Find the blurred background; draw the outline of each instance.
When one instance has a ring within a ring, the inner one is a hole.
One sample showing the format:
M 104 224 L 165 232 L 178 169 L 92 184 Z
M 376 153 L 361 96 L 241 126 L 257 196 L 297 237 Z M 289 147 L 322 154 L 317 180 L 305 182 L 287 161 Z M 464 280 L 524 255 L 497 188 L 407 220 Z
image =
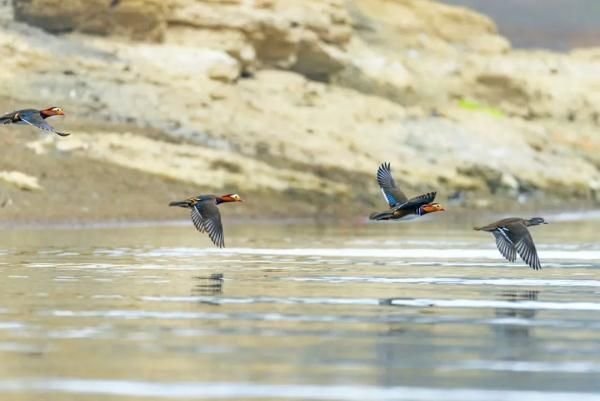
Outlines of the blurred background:
M 0 0 L 0 110 L 7 112 L 23 108 L 63 107 L 67 115 L 50 123 L 73 134 L 65 139 L 47 135 L 27 126 L 0 126 L 3 156 L 0 162 L 0 202 L 4 222 L 58 222 L 181 218 L 181 211 L 168 209 L 167 202 L 202 193 L 238 193 L 248 201 L 242 207 L 228 208 L 228 213 L 261 218 L 316 216 L 363 216 L 384 206 L 374 178 L 379 162 L 390 161 L 397 180 L 409 194 L 437 189 L 440 201 L 455 209 L 584 209 L 600 203 L 600 57 L 598 20 L 600 7 L 595 0 L 513 0 L 509 1 L 461 0 L 243 0 Z
M 497 23 L 500 33 L 508 38 L 515 47 L 528 48 L 542 48 L 565 51 L 580 47 L 597 47 L 600 39 L 600 28 L 597 22 L 600 17 L 600 3 L 594 0 L 574 0 L 568 3 L 561 0 L 509 0 L 505 1 L 467 0 L 445 0 L 446 3 L 468 7 L 488 15 Z

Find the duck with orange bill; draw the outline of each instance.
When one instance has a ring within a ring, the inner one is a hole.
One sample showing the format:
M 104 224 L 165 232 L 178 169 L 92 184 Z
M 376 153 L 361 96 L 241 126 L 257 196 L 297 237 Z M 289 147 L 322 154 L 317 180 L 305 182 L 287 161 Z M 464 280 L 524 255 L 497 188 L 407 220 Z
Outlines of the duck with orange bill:
M 214 244 L 220 248 L 224 247 L 224 236 L 220 213 L 218 205 L 222 203 L 237 202 L 243 202 L 238 194 L 227 194 L 222 196 L 208 195 L 201 195 L 181 201 L 170 202 L 169 206 L 176 206 L 190 209 L 191 217 L 193 223 L 197 230 L 201 232 L 206 232 Z
M 431 192 L 411 198 L 409 199 L 396 184 L 391 172 L 391 167 L 389 163 L 384 163 L 379 166 L 377 173 L 377 180 L 384 197 L 389 206 L 389 210 L 373 213 L 369 216 L 370 220 L 405 220 L 431 213 L 445 211 L 441 205 L 433 202 L 435 200 L 436 192 Z
M 8 113 L 0 117 L 0 123 L 5 125 L 10 124 L 30 125 L 43 130 L 54 133 L 60 136 L 67 136 L 71 134 L 58 131 L 44 120 L 53 116 L 65 116 L 64 110 L 59 107 L 48 107 L 50 108 L 40 110 L 32 109 L 24 109 Z

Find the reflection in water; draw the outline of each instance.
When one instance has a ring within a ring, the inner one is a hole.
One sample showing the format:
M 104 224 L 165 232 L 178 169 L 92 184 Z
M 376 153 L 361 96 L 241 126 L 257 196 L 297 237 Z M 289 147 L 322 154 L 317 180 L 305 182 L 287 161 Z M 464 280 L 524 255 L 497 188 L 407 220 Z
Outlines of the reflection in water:
M 223 290 L 223 281 L 224 275 L 221 273 L 215 273 L 208 276 L 194 276 L 193 278 L 197 283 L 192 287 L 191 291 L 191 295 L 194 296 L 206 295 L 207 296 L 214 295 L 218 295 L 222 294 Z
M 499 352 L 499 358 L 511 360 L 522 359 L 527 357 L 528 347 L 535 347 L 535 340 L 531 336 L 531 332 L 532 328 L 529 322 L 536 316 L 537 310 L 530 308 L 495 308 L 495 315 L 497 319 L 496 324 L 491 326 L 495 334 Z M 538 297 L 539 291 L 535 290 L 529 290 L 527 291 L 504 291 L 499 294 L 501 299 L 505 301 L 518 303 L 524 301 L 537 301 Z
M 532 301 L 536 301 L 538 298 L 539 290 L 529 290 L 527 291 L 504 291 L 500 293 L 500 298 L 509 302 Z M 497 308 L 495 311 L 497 317 L 515 317 L 527 319 L 533 318 L 536 314 L 536 310 L 528 308 L 520 309 L 509 309 Z
M 419 328 L 405 324 L 400 325 L 394 324 L 379 336 L 379 340 L 375 348 L 375 357 L 379 364 L 386 367 L 379 377 L 381 385 L 388 386 L 395 384 L 400 374 L 407 374 L 407 361 L 412 361 L 410 367 L 415 369 L 419 368 L 418 364 L 435 365 L 446 358 L 450 348 L 443 346 L 446 340 L 442 335 L 447 324 L 452 324 L 451 337 L 459 338 L 465 326 L 470 327 L 467 319 L 446 320 L 448 315 L 438 308 L 445 304 L 438 299 L 431 300 L 403 297 L 379 299 L 379 305 L 390 306 L 404 310 L 404 315 L 411 314 L 417 304 L 420 309 L 419 314 L 413 317 L 413 321 L 427 322 L 427 326 Z M 518 308 L 505 306 L 493 308 L 495 316 L 490 328 L 494 334 L 492 347 L 494 358 L 471 359 L 464 363 L 449 364 L 454 370 L 458 367 L 479 366 L 484 370 L 490 360 L 505 361 L 527 360 L 538 351 L 535 337 L 532 334 L 531 320 L 536 316 L 537 309 L 528 307 Z M 503 291 L 500 295 L 500 301 L 507 303 L 529 302 L 538 300 L 539 290 L 529 291 Z M 450 340 L 454 344 L 451 348 L 453 353 L 469 355 L 469 344 Z M 476 306 L 478 300 L 472 300 L 471 306 Z M 452 307 L 452 300 L 447 301 L 448 306 Z M 479 300 L 482 304 L 493 301 Z M 414 341 L 415 334 L 419 339 L 418 343 Z M 468 299 L 463 305 L 470 304 Z M 417 381 L 417 378 L 411 378 L 412 381 Z

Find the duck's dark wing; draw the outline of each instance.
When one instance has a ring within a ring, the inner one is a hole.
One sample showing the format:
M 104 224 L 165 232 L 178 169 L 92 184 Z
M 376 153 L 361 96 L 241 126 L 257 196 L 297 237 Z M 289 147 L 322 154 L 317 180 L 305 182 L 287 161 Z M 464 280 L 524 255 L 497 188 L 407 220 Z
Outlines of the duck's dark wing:
M 403 203 L 393 208 L 397 210 L 415 209 L 423 205 L 433 202 L 436 196 L 436 192 L 430 192 L 410 199 Z
M 203 224 L 203 219 L 201 215 L 196 209 L 193 205 L 190 210 L 192 211 L 190 212 L 192 221 L 197 230 L 202 233 L 205 231 Z
M 207 232 L 207 233 L 214 244 L 220 248 L 224 247 L 224 236 L 220 213 L 218 208 L 214 199 L 199 201 L 191 210 L 191 218 L 196 228 L 201 232 Z
M 386 201 L 391 208 L 399 204 L 405 203 L 408 199 L 404 193 L 396 186 L 395 182 L 391 173 L 391 168 L 389 163 L 384 163 L 379 166 L 377 173 L 377 180 Z
M 40 129 L 54 133 L 60 136 L 66 136 L 71 135 L 68 133 L 60 132 L 56 130 L 45 121 L 39 113 L 22 113 L 20 116 L 20 120 L 25 123 L 36 127 Z
M 497 229 L 492 232 L 496 240 L 497 247 L 500 252 L 507 260 L 511 262 L 515 262 L 516 258 L 516 250 L 514 245 L 510 239 L 507 235 L 505 229 Z
M 523 225 L 518 225 L 518 226 L 510 228 L 509 235 L 514 238 L 513 241 L 517 252 L 523 261 L 529 265 L 533 270 L 540 270 L 542 267 L 534 244 L 528 229 Z
M 541 266 L 535 245 L 527 227 L 522 224 L 509 225 L 507 234 L 514 244 L 516 251 L 526 264 L 535 270 L 541 269 Z

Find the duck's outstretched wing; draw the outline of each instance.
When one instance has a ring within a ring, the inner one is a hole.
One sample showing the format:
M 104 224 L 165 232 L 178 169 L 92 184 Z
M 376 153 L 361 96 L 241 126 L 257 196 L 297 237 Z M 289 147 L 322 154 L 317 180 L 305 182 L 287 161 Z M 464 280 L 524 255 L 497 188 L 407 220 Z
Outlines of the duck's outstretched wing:
M 197 203 L 192 207 L 191 212 L 192 220 L 196 228 L 201 232 L 206 232 L 214 244 L 220 248 L 224 247 L 224 239 L 223 228 L 221 220 L 220 212 L 214 199 L 204 200 Z
M 516 224 L 510 226 L 507 234 L 514 244 L 517 253 L 525 263 L 535 270 L 541 270 L 541 265 L 534 242 L 526 226 L 522 224 Z
M 391 173 L 391 168 L 390 163 L 382 163 L 379 167 L 377 173 L 377 180 L 386 201 L 390 207 L 393 207 L 400 204 L 404 203 L 408 201 L 408 199 L 404 193 L 397 187 L 395 182 Z
M 394 207 L 395 210 L 415 209 L 423 205 L 431 203 L 435 200 L 436 192 L 431 192 L 412 198 L 405 202 Z
M 501 254 L 508 260 L 512 262 L 516 261 L 516 253 L 520 256 L 527 265 L 536 270 L 542 269 L 535 245 L 523 218 L 510 217 L 481 227 L 475 227 L 475 230 L 482 231 L 492 232 L 496 240 L 496 244 Z
M 492 233 L 496 240 L 496 245 L 501 254 L 510 262 L 515 262 L 516 258 L 516 251 L 515 246 L 510 239 L 506 233 L 504 229 L 497 228 Z
M 60 132 L 46 122 L 40 115 L 32 114 L 28 114 L 26 115 L 20 115 L 20 120 L 25 123 L 31 125 L 40 129 L 54 133 L 60 136 L 66 136 L 71 135 L 68 133 Z

